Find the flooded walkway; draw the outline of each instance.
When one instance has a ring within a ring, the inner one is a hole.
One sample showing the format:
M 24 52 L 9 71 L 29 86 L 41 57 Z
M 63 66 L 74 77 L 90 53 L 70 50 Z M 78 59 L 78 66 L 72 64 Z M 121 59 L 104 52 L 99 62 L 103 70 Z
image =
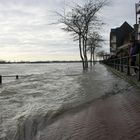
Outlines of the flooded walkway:
M 80 62 L 79 64 L 39 65 L 18 65 L 9 65 L 7 70 L 11 70 L 11 66 L 14 71 L 18 72 L 18 69 L 25 69 L 25 74 L 38 66 L 37 73 L 32 74 L 28 77 L 19 78 L 18 80 L 6 82 L 1 85 L 0 92 L 0 140 L 140 140 L 140 91 L 135 87 L 113 74 L 108 68 L 101 64 L 97 64 L 92 68 L 85 72 L 83 72 Z M 2 66 L 5 70 L 5 65 Z
M 105 96 L 97 100 L 82 107 L 76 108 L 66 112 L 62 115 L 61 115 L 53 122 L 44 129 L 40 131 L 39 140 L 89 140 L 140 140 L 140 91 L 137 89 L 133 87 L 129 87 L 129 89 L 125 92 L 114 95 L 109 96 Z

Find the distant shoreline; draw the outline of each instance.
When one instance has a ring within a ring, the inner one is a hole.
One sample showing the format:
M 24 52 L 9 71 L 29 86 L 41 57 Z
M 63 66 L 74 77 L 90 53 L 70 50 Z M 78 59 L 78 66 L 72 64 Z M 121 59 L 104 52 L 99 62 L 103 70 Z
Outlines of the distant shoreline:
M 13 62 L 7 62 L 3 61 L 1 62 L 0 63 L 1 64 L 32 64 L 45 63 L 78 63 L 83 61 L 27 61 Z
M 32 62 L 28 61 L 12 62 L 9 62 L 1 61 L 0 64 L 33 64 L 46 63 L 80 63 L 83 61 L 30 61 Z M 94 61 L 97 62 L 99 61 Z M 89 60 L 89 62 L 90 62 L 90 61 Z

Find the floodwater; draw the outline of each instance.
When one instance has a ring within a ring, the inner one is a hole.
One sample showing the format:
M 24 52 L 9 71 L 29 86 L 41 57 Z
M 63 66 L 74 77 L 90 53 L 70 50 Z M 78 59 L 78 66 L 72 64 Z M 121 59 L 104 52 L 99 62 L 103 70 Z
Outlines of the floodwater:
M 44 129 L 48 125 L 59 115 L 68 110 L 77 106 L 82 106 L 82 105 L 108 95 L 120 93 L 125 91 L 130 85 L 126 82 L 115 76 L 111 72 L 110 73 L 104 65 L 97 64 L 91 68 L 87 71 L 83 72 L 81 63 L 53 63 L 49 64 L 5 64 L 0 65 L 0 75 L 6 75 L 4 76 L 13 75 L 19 75 L 19 79 L 3 77 L 3 83 L 0 87 L 0 140 L 39 140 L 39 131 Z

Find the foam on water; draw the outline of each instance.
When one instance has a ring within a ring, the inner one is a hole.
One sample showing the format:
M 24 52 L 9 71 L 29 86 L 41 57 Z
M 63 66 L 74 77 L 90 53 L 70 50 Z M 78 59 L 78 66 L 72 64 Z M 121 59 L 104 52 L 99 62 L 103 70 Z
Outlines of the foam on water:
M 25 75 L 25 77 L 20 77 L 19 80 L 6 81 L 0 88 L 0 140 L 4 140 L 8 139 L 13 140 L 39 140 L 39 135 L 40 131 L 49 125 L 56 117 L 56 116 L 69 109 L 83 104 L 90 101 L 94 100 L 104 95 L 109 92 L 117 92 L 121 89 L 115 87 L 123 87 L 123 89 L 127 88 L 128 84 L 110 74 L 104 66 L 98 64 L 92 69 L 84 73 L 81 68 L 81 64 L 46 64 L 30 65 L 24 64 L 26 65 L 2 65 L 6 70 L 0 72 L 2 75 L 7 73 L 14 74 L 18 74 Z M 121 86 L 115 86 L 117 85 L 123 85 Z

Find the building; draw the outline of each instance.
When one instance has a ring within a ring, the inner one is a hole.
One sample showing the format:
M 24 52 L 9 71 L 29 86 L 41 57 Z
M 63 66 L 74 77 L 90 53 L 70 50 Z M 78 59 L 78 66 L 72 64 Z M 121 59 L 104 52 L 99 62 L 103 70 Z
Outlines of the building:
M 136 18 L 136 24 L 134 25 L 135 29 L 136 33 L 135 31 L 135 38 L 136 40 L 140 40 L 140 0 L 139 2 L 135 4 Z
M 110 36 L 110 54 L 112 55 L 116 55 L 117 50 L 121 49 L 119 48 L 125 45 L 128 45 L 129 42 L 131 42 L 129 41 L 133 39 L 135 35 L 134 36 L 135 32 L 133 27 L 132 27 L 125 21 L 121 26 L 114 29 L 111 29 Z
M 126 21 L 119 27 L 112 29 L 111 28 L 110 37 L 110 54 L 112 55 L 116 55 L 116 54 L 119 50 L 124 49 L 128 47 L 128 42 L 129 44 L 130 40 L 140 40 L 140 0 L 139 2 L 135 4 L 136 21 L 136 23 L 134 24 L 134 28 L 129 25 Z

